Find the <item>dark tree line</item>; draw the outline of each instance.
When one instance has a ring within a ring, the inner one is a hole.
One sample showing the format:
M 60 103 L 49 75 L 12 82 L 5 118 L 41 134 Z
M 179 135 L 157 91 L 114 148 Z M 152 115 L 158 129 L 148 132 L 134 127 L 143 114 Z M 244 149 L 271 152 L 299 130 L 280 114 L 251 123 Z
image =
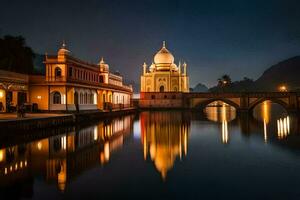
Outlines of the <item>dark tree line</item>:
M 35 56 L 34 52 L 33 51 L 30 47 L 26 46 L 25 39 L 24 37 L 20 36 L 13 36 L 7 35 L 2 38 L 0 38 L 0 69 L 3 70 L 13 71 L 15 72 L 29 74 L 33 72 L 33 60 Z
M 232 81 L 229 75 L 226 74 L 217 80 L 218 81 L 217 86 L 213 87 L 208 90 L 211 92 L 246 92 L 255 91 L 256 89 L 255 82 L 251 79 L 246 77 L 245 76 L 243 80 L 237 81 L 232 82 Z

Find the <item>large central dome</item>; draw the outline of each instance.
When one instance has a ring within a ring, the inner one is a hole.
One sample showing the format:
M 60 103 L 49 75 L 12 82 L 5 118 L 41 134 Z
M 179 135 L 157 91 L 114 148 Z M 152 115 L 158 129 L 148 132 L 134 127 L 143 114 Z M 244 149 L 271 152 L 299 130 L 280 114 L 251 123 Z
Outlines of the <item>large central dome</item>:
M 163 42 L 163 47 L 158 51 L 154 57 L 154 63 L 157 64 L 170 64 L 174 63 L 174 57 L 168 50 L 165 45 L 165 42 Z

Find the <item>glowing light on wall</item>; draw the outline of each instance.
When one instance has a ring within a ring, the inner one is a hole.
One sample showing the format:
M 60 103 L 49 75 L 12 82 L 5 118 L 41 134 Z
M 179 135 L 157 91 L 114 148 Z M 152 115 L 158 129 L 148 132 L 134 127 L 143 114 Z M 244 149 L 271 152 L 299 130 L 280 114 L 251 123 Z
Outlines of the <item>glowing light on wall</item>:
M 62 104 L 66 104 L 66 95 L 64 95 L 66 94 L 62 95 Z
M 1 99 L 4 95 L 4 92 L 2 91 L 0 91 L 0 97 Z
M 38 142 L 37 145 L 38 150 L 41 150 L 42 148 L 42 143 L 40 142 Z
M 98 94 L 94 93 L 94 104 L 97 104 L 97 95 Z
M 37 96 L 37 100 L 38 98 L 39 100 L 43 98 L 41 96 Z

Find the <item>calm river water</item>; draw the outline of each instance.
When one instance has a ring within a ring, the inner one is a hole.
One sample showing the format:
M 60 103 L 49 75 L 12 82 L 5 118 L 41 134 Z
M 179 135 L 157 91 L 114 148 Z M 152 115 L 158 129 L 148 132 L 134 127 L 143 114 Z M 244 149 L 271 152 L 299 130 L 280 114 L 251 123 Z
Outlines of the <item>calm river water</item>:
M 143 112 L 135 116 L 131 115 L 98 122 L 94 125 L 55 130 L 50 132 L 34 133 L 29 136 L 22 136 L 0 142 L 0 199 L 7 199 L 115 199 L 119 198 L 124 199 L 300 199 L 300 142 L 299 125 L 297 117 L 288 115 L 284 109 L 269 102 L 265 102 L 256 107 L 252 115 L 237 115 L 234 109 L 222 103 L 205 108 L 205 114 L 174 111 Z

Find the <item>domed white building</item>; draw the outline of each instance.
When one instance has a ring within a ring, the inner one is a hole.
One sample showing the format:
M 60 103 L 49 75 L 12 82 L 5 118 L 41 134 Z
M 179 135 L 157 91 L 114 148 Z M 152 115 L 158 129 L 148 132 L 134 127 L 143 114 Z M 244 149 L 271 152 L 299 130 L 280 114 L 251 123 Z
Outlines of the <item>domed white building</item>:
M 184 62 L 182 66 L 180 62 L 177 66 L 174 62 L 174 57 L 170 51 L 166 47 L 165 42 L 163 42 L 162 48 L 155 54 L 154 59 L 152 64 L 148 67 L 146 63 L 143 64 L 143 73 L 141 77 L 141 92 L 189 92 L 189 78 L 187 74 L 187 64 Z

